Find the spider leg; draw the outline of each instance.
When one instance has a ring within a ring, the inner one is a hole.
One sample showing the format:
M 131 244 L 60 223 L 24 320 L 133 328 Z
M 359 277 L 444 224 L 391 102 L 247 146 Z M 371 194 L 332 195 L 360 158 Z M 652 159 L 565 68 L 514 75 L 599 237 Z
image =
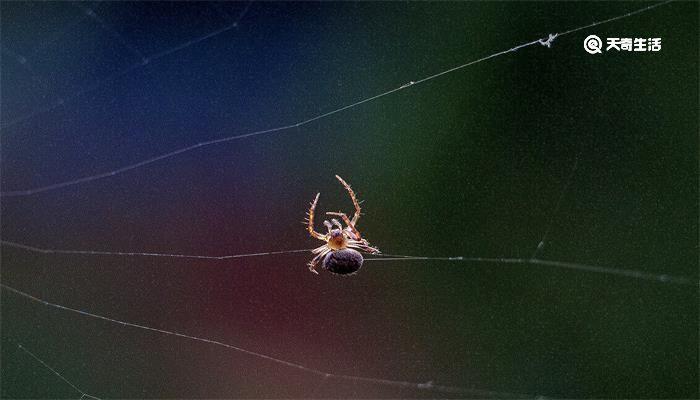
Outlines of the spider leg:
M 349 193 L 355 208 L 355 213 L 352 219 L 352 225 L 356 225 L 360 217 L 361 213 L 361 209 L 359 203 L 355 194 L 353 190 L 348 183 L 343 180 L 340 176 L 336 175 L 335 176 L 345 188 Z
M 326 220 L 323 222 L 326 227 L 327 227 L 328 233 L 329 235 L 332 229 L 332 226 L 330 222 L 327 220 Z
M 342 230 L 343 229 L 342 225 L 337 219 L 333 218 L 332 220 L 331 218 L 332 223 L 340 229 Z
M 325 214 L 340 216 L 349 228 L 355 237 L 356 235 L 355 239 L 359 240 L 361 239 L 361 235 L 359 231 L 355 228 L 354 224 L 348 217 L 345 213 L 339 212 L 328 212 Z
M 326 236 L 322 234 L 315 231 L 314 228 L 314 214 L 317 203 L 319 199 L 320 193 L 318 193 L 315 198 L 311 203 L 310 208 L 307 214 L 307 221 L 308 223 L 307 228 L 310 235 L 315 238 L 321 240 L 326 240 Z
M 350 240 L 348 243 L 348 247 L 358 249 L 364 252 L 372 254 L 381 254 L 381 252 L 377 248 L 370 246 L 366 239 L 362 239 L 360 240 Z
M 325 244 L 311 251 L 315 254 L 317 254 L 307 265 L 309 268 L 310 272 L 317 274 L 316 268 L 323 258 L 332 250 Z

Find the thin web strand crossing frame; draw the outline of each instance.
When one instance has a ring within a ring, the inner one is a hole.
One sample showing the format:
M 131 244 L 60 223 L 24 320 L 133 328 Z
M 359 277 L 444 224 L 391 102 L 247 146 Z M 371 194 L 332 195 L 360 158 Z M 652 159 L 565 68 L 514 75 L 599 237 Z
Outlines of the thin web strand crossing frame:
M 549 48 L 555 39 L 578 31 L 615 21 L 648 11 L 671 2 L 673 0 L 668 0 L 620 15 L 557 33 L 549 34 L 547 38 L 536 39 L 516 46 L 506 50 L 500 51 L 417 80 L 378 94 L 295 123 L 267 129 L 205 141 L 165 153 L 106 172 L 91 175 L 38 187 L 27 189 L 0 191 L 0 197 L 16 197 L 27 196 L 98 180 L 114 176 L 166 159 L 200 148 L 260 135 L 278 132 L 300 127 L 344 111 L 426 82 L 479 63 L 538 44 Z M 232 25 L 198 39 L 196 43 L 219 34 L 234 27 Z M 113 79 L 127 73 L 141 64 L 137 64 L 131 68 L 116 74 L 108 79 Z M 180 47 L 155 55 L 159 58 L 178 50 Z M 188 47 L 196 42 L 187 42 L 181 48 Z M 220 130 L 219 134 L 226 130 Z
M 201 342 L 223 347 L 258 358 L 267 360 L 272 362 L 320 376 L 325 379 L 332 378 L 349 381 L 360 382 L 389 386 L 426 390 L 445 393 L 462 394 L 470 394 L 479 396 L 523 398 L 536 396 L 514 393 L 435 384 L 431 381 L 420 383 L 342 374 L 337 374 L 313 368 L 294 362 L 273 357 L 269 355 L 249 350 L 216 340 L 194 336 L 174 331 L 156 328 L 120 320 L 61 305 L 44 300 L 4 284 L 0 283 L 0 289 L 5 290 L 14 294 L 46 306 L 121 325 Z M 87 394 L 71 384 L 77 390 L 85 395 Z
M 537 265 L 614 275 L 660 283 L 682 285 L 699 286 L 700 282 L 690 278 L 660 273 L 653 273 L 636 270 L 589 265 L 578 263 L 532 258 L 527 259 L 521 258 L 497 258 L 454 256 L 436 257 L 386 254 L 382 254 L 371 258 L 367 258 L 364 262 L 391 261 L 413 261 L 426 260 L 460 262 L 497 263 L 512 264 Z M 173 253 L 133 252 L 82 250 L 48 249 L 10 241 L 0 240 L 0 245 L 25 250 L 31 252 L 45 254 L 51 254 L 130 257 L 158 257 L 191 259 L 224 260 L 241 258 L 309 252 L 314 249 L 301 249 L 214 256 L 215 255 L 193 255 Z

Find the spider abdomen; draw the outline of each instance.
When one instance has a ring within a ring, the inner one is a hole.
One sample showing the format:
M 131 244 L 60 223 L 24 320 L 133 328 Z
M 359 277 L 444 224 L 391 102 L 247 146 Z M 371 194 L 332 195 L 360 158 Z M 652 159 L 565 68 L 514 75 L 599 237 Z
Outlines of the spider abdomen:
M 322 264 L 323 268 L 333 273 L 344 275 L 354 274 L 359 270 L 363 263 L 363 256 L 357 251 L 352 249 L 346 248 L 339 250 L 333 251 L 326 255 Z

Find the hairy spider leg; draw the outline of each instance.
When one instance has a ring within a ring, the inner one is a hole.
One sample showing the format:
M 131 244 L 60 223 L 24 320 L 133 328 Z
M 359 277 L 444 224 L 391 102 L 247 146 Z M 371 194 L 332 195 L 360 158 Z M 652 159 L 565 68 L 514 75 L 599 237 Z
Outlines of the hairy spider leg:
M 324 220 L 323 224 L 327 227 L 328 233 L 329 234 L 331 233 L 332 227 L 331 223 L 327 220 Z
M 328 212 L 325 214 L 335 215 L 340 216 L 348 226 L 348 228 L 355 237 L 348 239 L 348 247 L 355 248 L 359 249 L 365 252 L 372 254 L 380 254 L 380 251 L 376 248 L 370 246 L 368 241 L 362 238 L 360 233 L 355 227 L 346 214 L 341 212 Z
M 316 274 L 319 274 L 315 269 L 316 267 L 331 250 L 325 243 L 324 245 L 320 246 L 312 251 L 312 253 L 317 254 L 307 265 L 308 265 L 310 271 Z
M 358 240 L 349 239 L 347 243 L 347 247 L 350 248 L 357 249 L 370 254 L 381 254 L 380 250 L 374 247 L 370 246 L 368 242 L 364 239 Z
M 314 228 L 314 212 L 320 196 L 320 193 L 317 193 L 316 197 L 310 204 L 310 208 L 307 213 L 308 231 L 312 237 L 321 240 L 326 240 L 326 236 L 322 234 L 315 231 Z
M 333 215 L 340 216 L 346 224 L 352 233 L 355 237 L 353 239 L 359 240 L 361 239 L 361 235 L 359 231 L 357 230 L 352 222 L 345 213 L 339 212 L 328 212 L 325 214 L 329 215 Z M 332 219 L 336 222 L 338 220 Z
M 349 193 L 355 208 L 355 213 L 352 219 L 352 225 L 356 225 L 360 217 L 361 213 L 361 209 L 359 203 L 355 194 L 353 190 L 347 182 L 343 180 L 340 176 L 336 175 L 335 176 L 345 188 Z
M 342 225 L 337 219 L 333 218 L 332 220 L 331 218 L 331 222 L 341 230 L 343 230 L 343 226 Z

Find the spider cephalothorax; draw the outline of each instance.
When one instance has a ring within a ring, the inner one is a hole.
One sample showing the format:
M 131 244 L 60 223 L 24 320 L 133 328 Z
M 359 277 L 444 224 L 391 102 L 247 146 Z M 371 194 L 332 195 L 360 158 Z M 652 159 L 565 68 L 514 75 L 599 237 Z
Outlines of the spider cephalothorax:
M 363 262 L 363 257 L 357 250 L 373 254 L 378 254 L 379 250 L 370 246 L 368 242 L 362 238 L 356 227 L 357 222 L 361 214 L 361 209 L 353 189 L 337 174 L 336 177 L 349 193 L 355 208 L 355 213 L 352 220 L 343 212 L 327 212 L 326 214 L 340 217 L 347 226 L 343 227 L 340 221 L 334 218 L 329 221 L 323 221 L 327 229 L 326 235 L 316 232 L 314 228 L 314 212 L 319 199 L 320 193 L 318 193 L 312 202 L 307 216 L 308 230 L 311 236 L 327 243 L 311 251 L 316 255 L 308 264 L 310 271 L 317 274 L 316 267 L 320 264 L 328 271 L 340 274 L 352 274 L 360 268 Z

